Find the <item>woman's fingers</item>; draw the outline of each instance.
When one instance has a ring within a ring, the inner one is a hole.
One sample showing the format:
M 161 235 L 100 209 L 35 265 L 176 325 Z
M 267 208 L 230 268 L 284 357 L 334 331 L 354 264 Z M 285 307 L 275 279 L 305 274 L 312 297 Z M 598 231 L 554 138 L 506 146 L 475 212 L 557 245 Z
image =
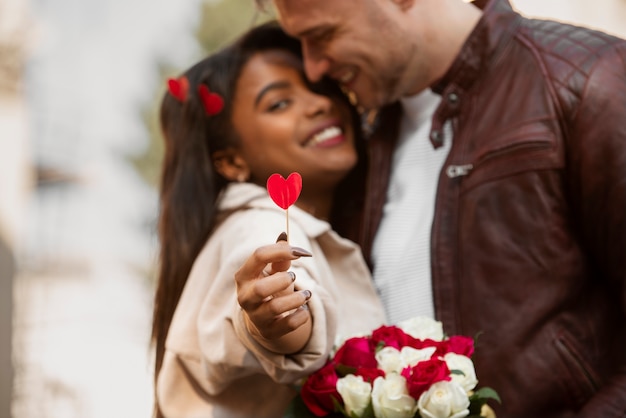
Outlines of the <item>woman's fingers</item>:
M 279 338 L 297 329 L 301 326 L 305 324 L 310 317 L 310 314 L 306 305 L 298 308 L 288 315 L 275 320 L 266 332 L 265 338 L 268 340 Z
M 246 282 L 238 286 L 238 301 L 241 307 L 247 311 L 255 308 L 260 304 L 269 300 L 278 295 L 290 290 L 293 291 L 293 283 L 296 278 L 295 273 L 289 271 L 287 272 L 279 272 L 269 276 Z
M 262 337 L 269 340 L 281 337 L 304 324 L 309 316 L 308 309 L 306 305 L 311 296 L 310 290 L 303 290 L 294 292 L 287 296 L 282 296 L 274 298 L 262 304 L 262 307 L 253 314 L 248 313 L 250 319 L 255 325 Z
M 277 243 L 257 248 L 250 257 L 246 260 L 244 264 L 235 274 L 235 279 L 238 284 L 255 279 L 264 277 L 263 271 L 266 270 L 266 273 L 272 274 L 276 271 L 280 271 L 275 267 L 282 262 L 280 272 L 288 269 L 291 261 L 303 257 L 310 257 L 312 254 L 302 248 L 285 245 L 284 240 Z M 274 262 L 273 268 L 265 268 Z
M 235 273 L 235 279 L 238 284 L 259 278 L 264 277 L 263 270 L 270 264 L 274 262 L 290 261 L 299 258 L 291 253 L 291 247 L 280 244 L 273 244 L 257 248 L 252 254 L 244 263 L 242 267 Z
M 273 298 L 265 303 L 266 307 L 264 310 L 269 320 L 273 319 L 275 320 L 288 315 L 292 311 L 304 305 L 311 297 L 311 292 L 308 290 L 292 292 L 291 294 Z

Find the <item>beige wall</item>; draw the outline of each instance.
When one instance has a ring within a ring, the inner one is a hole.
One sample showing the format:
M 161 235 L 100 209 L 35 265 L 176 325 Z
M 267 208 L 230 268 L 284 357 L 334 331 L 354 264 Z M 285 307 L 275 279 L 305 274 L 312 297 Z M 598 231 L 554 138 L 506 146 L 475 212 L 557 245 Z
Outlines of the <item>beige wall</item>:
M 570 23 L 578 24 L 602 30 L 615 35 L 626 38 L 626 0 L 512 0 L 511 3 L 521 12 L 526 15 L 551 18 Z

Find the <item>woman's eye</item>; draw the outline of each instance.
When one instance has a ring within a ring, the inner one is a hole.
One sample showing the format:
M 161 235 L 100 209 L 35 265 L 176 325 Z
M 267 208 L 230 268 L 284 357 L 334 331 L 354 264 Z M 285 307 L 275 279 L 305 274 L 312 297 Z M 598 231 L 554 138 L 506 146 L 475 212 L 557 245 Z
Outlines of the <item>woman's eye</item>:
M 269 106 L 268 111 L 272 112 L 284 109 L 289 105 L 290 101 L 286 99 L 282 99 L 284 100 L 279 100 L 274 102 Z

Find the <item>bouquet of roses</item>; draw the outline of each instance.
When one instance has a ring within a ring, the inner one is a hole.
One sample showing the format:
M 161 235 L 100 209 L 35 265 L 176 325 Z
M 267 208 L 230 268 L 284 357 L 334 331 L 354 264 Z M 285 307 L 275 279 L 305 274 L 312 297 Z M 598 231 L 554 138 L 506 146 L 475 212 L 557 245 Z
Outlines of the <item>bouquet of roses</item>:
M 300 397 L 292 405 L 286 416 L 313 416 L 321 417 L 340 414 L 354 418 L 449 418 L 480 417 L 488 409 L 490 416 L 495 416 L 486 404 L 489 399 L 500 400 L 496 392 L 489 388 L 475 389 L 478 382 L 471 357 L 474 351 L 474 342 L 472 338 L 463 336 L 444 337 L 442 323 L 425 317 L 417 317 L 400 323 L 396 326 L 381 326 L 367 336 L 352 337 L 344 341 L 324 367 L 308 377 L 301 388 Z

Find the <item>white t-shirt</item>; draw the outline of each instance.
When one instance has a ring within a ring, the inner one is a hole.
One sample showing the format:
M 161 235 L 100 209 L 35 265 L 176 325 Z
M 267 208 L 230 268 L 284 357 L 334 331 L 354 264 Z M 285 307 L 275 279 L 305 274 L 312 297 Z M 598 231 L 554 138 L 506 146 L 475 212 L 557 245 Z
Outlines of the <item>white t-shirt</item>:
M 434 307 L 431 280 L 430 241 L 437 186 L 441 169 L 447 157 L 452 142 L 452 133 L 449 123 L 444 126 L 444 145 L 435 150 L 429 139 L 432 118 L 441 98 L 429 89 L 414 96 L 402 99 L 403 113 L 398 144 L 393 156 L 391 175 L 381 222 L 373 242 L 372 257 L 374 264 L 373 278 L 386 310 L 388 324 L 392 324 L 419 315 L 434 318 Z

